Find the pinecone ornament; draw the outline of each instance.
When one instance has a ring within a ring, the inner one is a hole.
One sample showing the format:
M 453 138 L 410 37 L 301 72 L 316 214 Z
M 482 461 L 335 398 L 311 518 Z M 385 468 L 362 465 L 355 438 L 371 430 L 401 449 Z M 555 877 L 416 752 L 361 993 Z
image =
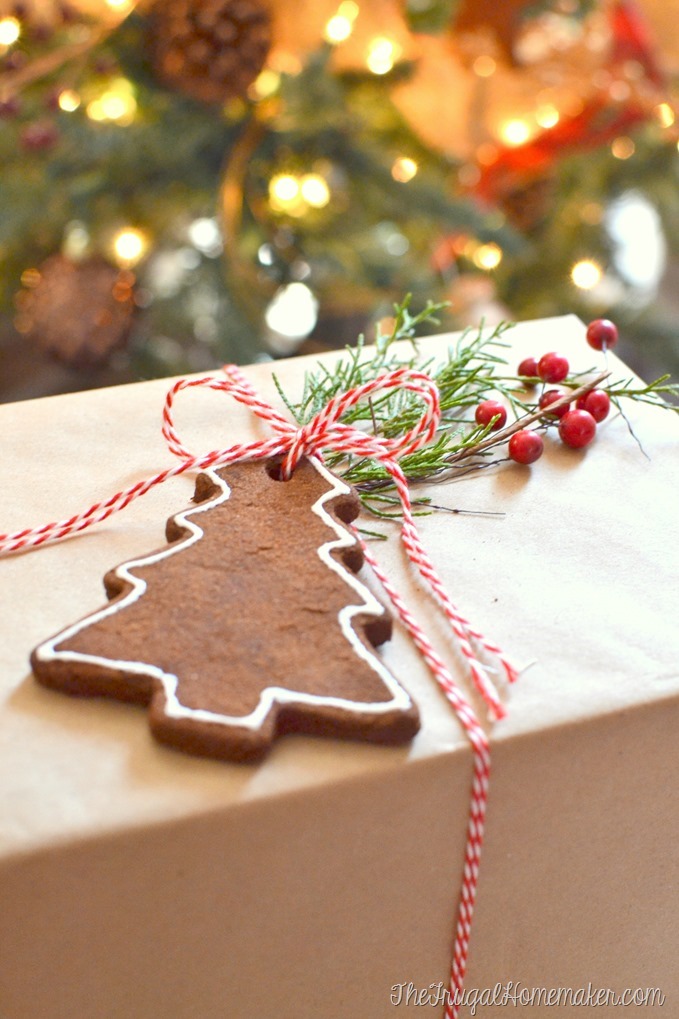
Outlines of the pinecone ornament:
M 76 262 L 58 254 L 49 257 L 38 269 L 24 273 L 24 288 L 17 297 L 17 329 L 58 360 L 75 367 L 95 366 L 104 363 L 113 351 L 123 346 L 129 334 L 134 310 L 133 286 L 135 279 L 131 272 L 118 269 L 99 256 Z
M 222 103 L 230 99 L 243 98 L 264 65 L 271 43 L 271 19 L 268 9 L 258 0 L 167 0 L 155 7 L 155 65 L 162 80 L 171 87 L 205 103 Z

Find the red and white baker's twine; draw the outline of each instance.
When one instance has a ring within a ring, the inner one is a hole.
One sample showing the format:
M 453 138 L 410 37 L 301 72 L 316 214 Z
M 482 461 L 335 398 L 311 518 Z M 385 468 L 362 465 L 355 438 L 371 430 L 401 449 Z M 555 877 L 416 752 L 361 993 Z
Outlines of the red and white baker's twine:
M 133 485 L 67 519 L 0 536 L 0 554 L 19 551 L 63 538 L 103 521 L 152 488 L 188 471 L 227 466 L 234 463 L 281 456 L 281 478 L 289 478 L 302 457 L 312 455 L 321 459 L 325 450 L 378 459 L 393 479 L 401 501 L 403 522 L 401 536 L 408 557 L 420 574 L 448 620 L 477 689 L 496 719 L 506 712 L 485 665 L 480 661 L 476 648 L 500 662 L 507 680 L 512 683 L 518 675 L 500 648 L 471 626 L 451 601 L 421 541 L 415 525 L 407 482 L 397 458 L 416 450 L 434 438 L 441 417 L 437 385 L 425 374 L 409 368 L 400 368 L 336 396 L 305 426 L 293 425 L 260 399 L 243 374 L 235 366 L 226 366 L 224 378 L 179 379 L 168 392 L 163 411 L 162 432 L 171 451 L 181 463 Z M 458 1017 L 465 975 L 483 839 L 490 771 L 489 740 L 475 712 L 432 644 L 355 529 L 358 541 L 409 634 L 454 710 L 471 744 L 473 755 L 473 775 L 464 866 L 450 978 L 450 994 L 444 1010 L 446 1019 Z M 179 391 L 191 388 L 207 388 L 227 393 L 267 423 L 275 435 L 269 439 L 234 445 L 195 456 L 184 447 L 173 424 L 173 403 Z M 414 427 L 399 438 L 386 438 L 369 434 L 340 421 L 347 410 L 372 394 L 399 389 L 410 390 L 422 400 L 425 409 Z

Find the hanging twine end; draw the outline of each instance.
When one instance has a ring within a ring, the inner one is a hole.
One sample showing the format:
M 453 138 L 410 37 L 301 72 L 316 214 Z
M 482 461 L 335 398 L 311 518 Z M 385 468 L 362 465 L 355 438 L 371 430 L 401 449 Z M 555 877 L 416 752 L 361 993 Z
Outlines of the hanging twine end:
M 503 703 L 499 701 L 494 701 L 489 707 L 488 711 L 489 715 L 493 721 L 498 721 L 506 717 L 507 713 L 507 709 Z

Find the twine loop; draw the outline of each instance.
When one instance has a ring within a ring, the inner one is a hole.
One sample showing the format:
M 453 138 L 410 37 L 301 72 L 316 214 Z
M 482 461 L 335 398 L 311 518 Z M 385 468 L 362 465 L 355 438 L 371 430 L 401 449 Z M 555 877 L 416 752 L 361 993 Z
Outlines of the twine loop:
M 226 379 L 182 379 L 173 385 L 166 397 L 163 413 L 163 434 L 172 453 L 184 460 L 194 459 L 179 437 L 174 424 L 172 412 L 176 395 L 185 388 L 206 387 L 225 392 L 267 423 L 278 438 L 232 447 L 209 454 L 212 466 L 282 454 L 281 477 L 289 480 L 302 457 L 315 455 L 322 459 L 323 453 L 332 450 L 350 455 L 372 457 L 382 461 L 393 460 L 419 449 L 434 437 L 440 421 L 440 407 L 438 390 L 434 382 L 425 373 L 408 368 L 402 368 L 383 374 L 375 379 L 336 395 L 305 424 L 298 426 L 284 418 L 258 396 L 239 369 L 234 366 L 225 366 Z M 373 435 L 341 420 L 351 408 L 379 393 L 398 391 L 411 391 L 422 400 L 424 405 L 422 413 L 413 426 L 400 436 L 390 438 Z

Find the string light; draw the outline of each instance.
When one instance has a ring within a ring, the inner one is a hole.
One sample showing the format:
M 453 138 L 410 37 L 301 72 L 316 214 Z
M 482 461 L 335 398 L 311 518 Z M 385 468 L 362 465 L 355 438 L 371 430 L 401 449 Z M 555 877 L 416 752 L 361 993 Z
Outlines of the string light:
M 299 203 L 300 197 L 300 184 L 298 179 L 294 176 L 290 174 L 280 174 L 275 176 L 270 180 L 269 187 L 269 201 L 271 206 L 274 211 L 283 212 L 289 212 Z
M 621 160 L 625 160 L 629 158 L 634 154 L 636 147 L 632 139 L 626 136 L 620 136 L 613 141 L 611 145 L 611 152 L 614 157 Z
M 294 350 L 298 342 L 311 333 L 318 319 L 318 301 L 313 292 L 302 282 L 292 282 L 279 289 L 265 311 L 265 322 L 274 335 L 269 337 L 269 345 L 279 353 L 289 353 Z
M 148 248 L 148 238 L 144 232 L 134 227 L 124 227 L 117 232 L 113 240 L 113 250 L 116 261 L 119 265 L 128 268 L 136 264 L 144 255 Z
M 346 40 L 351 34 L 353 30 L 353 25 L 348 19 L 339 15 L 335 15 L 326 23 L 324 34 L 326 41 L 332 44 L 338 44 Z
M 472 260 L 477 267 L 486 270 L 491 270 L 497 267 L 501 262 L 503 255 L 502 249 L 496 244 L 491 242 L 478 246 L 473 253 Z
M 310 208 L 320 209 L 329 204 L 331 197 L 331 192 L 328 184 L 324 177 L 318 173 L 310 172 L 299 177 L 289 173 L 278 174 L 271 178 L 269 185 L 269 200 L 271 207 L 275 212 L 279 212 L 298 217 L 307 213 Z
M 19 39 L 21 32 L 21 25 L 18 19 L 12 16 L 8 16 L 0 19 L 0 46 L 8 47 L 12 45 Z
M 665 270 L 667 259 L 667 245 L 660 216 L 653 203 L 641 193 L 632 188 L 623 192 L 607 205 L 605 216 L 606 231 L 612 242 L 611 260 L 618 273 L 627 284 L 649 296 L 655 293 Z
M 71 89 L 64 89 L 59 93 L 57 101 L 59 108 L 65 112 L 74 112 L 81 104 L 81 99 L 78 93 Z
M 310 173 L 305 175 L 301 179 L 299 189 L 302 199 L 310 206 L 314 208 L 323 208 L 330 202 L 330 190 L 326 181 L 323 177 L 315 173 Z
M 401 231 L 396 223 L 389 221 L 382 221 L 376 225 L 373 231 L 373 235 L 377 243 L 390 255 L 397 258 L 401 257 L 409 250 L 410 244 L 409 240 Z
M 67 224 L 64 231 L 64 237 L 62 243 L 62 251 L 65 256 L 73 261 L 78 261 L 84 258 L 88 252 L 90 245 L 90 235 L 85 225 L 82 221 L 74 220 Z
M 260 264 L 268 267 L 273 266 L 275 259 L 274 250 L 270 244 L 262 244 L 257 251 L 257 259 Z
M 188 228 L 187 233 L 190 241 L 200 252 L 208 257 L 217 257 L 223 251 L 223 242 L 221 232 L 216 219 L 208 217 L 201 217 L 194 220 Z
M 669 128 L 674 124 L 676 119 L 674 111 L 669 103 L 664 102 L 656 105 L 654 112 L 663 128 Z
M 388 74 L 393 68 L 400 54 L 400 49 L 394 41 L 386 37 L 376 37 L 371 41 L 366 62 L 368 68 L 373 74 L 380 75 Z
M 391 174 L 394 180 L 402 183 L 406 183 L 415 177 L 419 168 L 417 162 L 411 158 L 406 156 L 401 156 L 396 159 L 392 165 L 391 170 Z
M 258 100 L 268 98 L 276 93 L 280 87 L 281 79 L 281 75 L 276 71 L 266 67 L 258 76 L 249 88 L 248 93 L 251 99 Z
M 325 40 L 331 44 L 336 45 L 347 40 L 352 33 L 354 26 L 354 22 L 359 12 L 358 5 L 352 0 L 345 0 L 345 2 L 341 3 L 335 15 L 329 19 L 325 26 L 324 35 Z
M 505 122 L 500 128 L 500 136 L 505 143 L 511 146 L 518 146 L 524 144 L 530 138 L 531 132 L 528 124 L 525 120 L 519 119 L 513 119 Z
M 558 109 L 552 104 L 546 104 L 539 107 L 535 114 L 536 123 L 543 129 L 549 129 L 557 125 L 560 119 L 560 114 Z
M 124 78 L 116 78 L 101 96 L 89 102 L 86 109 L 87 115 L 91 120 L 99 122 L 113 122 L 123 126 L 130 124 L 134 119 L 136 113 L 137 105 L 131 82 Z
M 580 289 L 585 290 L 591 290 L 602 280 L 602 268 L 594 261 L 590 259 L 583 259 L 574 264 L 570 273 L 572 282 Z

